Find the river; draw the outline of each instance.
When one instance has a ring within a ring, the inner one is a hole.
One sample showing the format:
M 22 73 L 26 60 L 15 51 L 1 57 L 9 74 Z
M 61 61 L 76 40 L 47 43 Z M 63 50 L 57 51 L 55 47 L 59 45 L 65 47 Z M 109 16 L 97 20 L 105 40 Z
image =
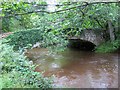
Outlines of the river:
M 118 54 L 116 53 L 108 53 L 104 54 L 87 51 L 68 50 L 63 51 L 65 52 L 57 53 L 50 53 L 47 49 L 41 48 L 43 49 L 37 48 L 33 49 L 28 51 L 26 54 L 34 63 L 38 65 L 38 66 L 36 69 L 36 71 L 40 72 L 45 70 L 44 75 L 47 76 L 55 75 L 54 84 L 57 87 L 61 87 L 78 88 L 118 88 Z

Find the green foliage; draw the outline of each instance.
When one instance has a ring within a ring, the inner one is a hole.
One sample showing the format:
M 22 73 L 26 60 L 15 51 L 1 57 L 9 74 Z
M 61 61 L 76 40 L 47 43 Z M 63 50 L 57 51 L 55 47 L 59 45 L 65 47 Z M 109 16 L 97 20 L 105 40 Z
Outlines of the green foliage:
M 25 47 L 29 44 L 34 44 L 39 41 L 43 39 L 42 38 L 41 35 L 40 37 L 41 33 L 39 29 L 35 29 L 37 30 L 32 30 L 22 31 L 16 32 L 7 37 L 6 39 L 8 39 L 8 43 L 11 45 L 13 45 L 15 49 L 19 49 L 19 46 L 21 48 Z
M 2 82 L 1 80 L 2 84 L 2 88 L 36 88 L 45 89 L 52 88 L 52 82 L 51 78 L 43 77 L 43 75 L 38 72 L 31 71 L 27 70 L 29 71 L 23 73 L 22 71 L 22 73 L 17 71 L 14 71 L 7 73 L 2 74 L 1 76 Z
M 103 43 L 97 47 L 96 48 L 96 52 L 106 53 L 110 52 L 114 52 L 115 51 L 120 50 L 120 32 L 118 27 L 116 33 L 115 31 L 116 36 L 116 40 L 112 41 L 109 40 L 109 41 Z
M 44 8 L 46 7 L 36 7 L 38 8 L 34 7 L 34 5 L 32 3 L 30 4 L 26 2 L 22 1 L 18 1 L 20 2 L 2 2 L 0 6 L 1 9 L 2 7 L 2 14 L 1 12 L 0 16 L 3 16 L 2 21 L 2 30 L 5 32 L 13 31 L 17 31 L 21 29 L 29 29 L 33 27 L 33 25 L 31 21 L 31 18 L 32 14 L 24 14 L 27 12 L 32 12 L 37 9 L 42 10 L 46 9 Z M 38 2 L 45 5 L 47 3 L 43 2 Z M 44 15 L 40 13 L 39 13 L 39 15 Z M 22 14 L 24 15 L 21 15 Z
M 109 41 L 100 45 L 96 48 L 96 52 L 104 53 L 113 52 L 119 49 L 120 47 L 120 40 L 116 40 L 112 42 Z
M 30 17 L 29 19 L 30 15 L 19 16 L 15 16 L 16 13 L 25 13 L 26 11 L 30 11 L 31 7 L 30 9 L 31 6 L 22 2 L 17 3 L 11 2 L 2 2 L 0 8 L 2 8 L 2 16 L 6 17 L 2 19 L 2 29 L 4 32 L 13 31 L 17 31 L 15 30 L 16 26 L 18 29 L 25 28 L 29 27 L 29 29 L 32 24 L 30 22 Z M 13 15 L 13 17 L 8 17 L 12 15 Z
M 53 46 L 52 48 L 59 46 L 63 48 L 65 45 L 66 47 L 66 40 L 63 40 L 67 37 L 72 36 L 79 36 L 82 30 L 92 28 L 92 29 L 97 28 L 101 28 L 107 30 L 107 24 L 109 20 L 111 21 L 114 28 L 117 27 L 118 27 L 118 20 L 119 16 L 118 12 L 120 8 L 119 7 L 118 3 L 99 3 L 86 5 L 86 3 L 82 2 L 73 3 L 71 2 L 66 2 L 60 3 L 64 6 L 58 6 L 57 9 L 62 11 L 64 12 L 58 12 L 50 14 L 46 13 L 45 13 L 47 9 L 46 5 L 46 2 L 38 2 L 26 3 L 21 1 L 17 3 L 9 2 L 4 2 L 1 4 L 2 12 L 2 16 L 8 16 L 13 15 L 13 17 L 5 18 L 3 18 L 3 30 L 6 31 L 12 31 L 25 30 L 26 28 L 26 31 L 21 32 L 15 32 L 13 35 L 9 36 L 10 41 L 7 42 L 15 46 L 15 48 L 30 46 L 36 43 L 36 42 L 40 42 L 42 48 L 43 47 Z M 118 39 L 119 35 L 118 34 L 115 30 L 115 34 Z M 35 28 L 39 28 L 39 30 L 33 30 Z M 43 12 L 35 12 L 38 10 L 39 11 L 45 11 Z M 34 12 L 36 13 L 26 13 L 28 12 Z M 16 14 L 24 14 L 22 15 L 14 15 Z M 32 30 L 28 30 L 30 29 L 32 29 Z M 41 4 L 43 5 L 38 5 Z M 73 9 L 68 9 L 71 8 Z M 32 36 L 31 34 L 32 32 Z
M 49 78 L 43 76 L 42 73 L 36 72 L 34 70 L 35 66 L 29 61 L 27 59 L 24 55 L 17 52 L 15 52 L 13 51 L 13 47 L 10 46 L 6 44 L 2 44 L 3 42 L 3 41 L 1 42 L 0 40 L 0 74 L 1 72 L 0 79 L 0 89 L 3 88 L 31 88 L 29 87 L 34 88 L 39 88 L 41 89 L 52 88 L 52 80 Z M 5 40 L 4 42 L 6 42 Z
M 107 20 L 111 20 L 114 25 L 117 25 L 117 22 L 115 21 L 118 21 L 119 13 L 118 15 L 119 6 L 115 3 L 106 4 L 102 3 L 97 3 L 99 4 L 92 4 L 88 5 L 85 7 L 83 7 L 79 8 L 79 7 L 68 11 L 67 10 L 65 14 L 64 12 L 65 16 L 64 14 L 65 18 L 70 22 L 66 22 L 68 23 L 63 25 L 67 25 L 68 27 L 73 26 L 71 27 L 76 27 L 80 29 L 83 28 L 81 29 L 92 28 L 105 28 L 106 23 L 107 25 Z M 72 5 L 77 7 L 77 4 Z M 66 7 L 67 8 L 70 6 Z M 81 5 L 82 7 L 82 4 Z
M 12 71 L 10 70 L 16 67 L 16 65 L 20 66 L 20 65 L 24 67 L 24 66 L 28 66 L 30 65 L 26 62 L 28 61 L 24 61 L 25 59 L 26 58 L 22 56 L 24 55 L 19 55 L 19 53 L 15 53 L 13 50 L 13 48 L 6 44 L 2 44 L 0 41 L 0 62 L 4 63 L 3 64 L 3 67 L 2 67 L 4 70 L 10 72 L 8 71 Z
M 70 8 L 75 7 L 75 8 L 58 13 L 52 14 L 48 14 L 44 12 L 40 12 L 28 14 L 20 15 L 16 15 L 12 17 L 7 18 L 3 18 L 3 30 L 6 31 L 17 31 L 16 27 L 23 30 L 24 29 L 36 28 L 45 29 L 50 29 L 50 28 L 56 31 L 58 31 L 58 33 L 62 33 L 66 28 L 79 28 L 74 30 L 75 31 L 75 35 L 78 34 L 79 36 L 79 32 L 83 29 L 90 28 L 106 28 L 107 21 L 110 20 L 111 20 L 113 25 L 117 27 L 118 26 L 116 21 L 118 21 L 119 14 L 118 13 L 119 7 L 117 3 L 103 4 L 105 3 L 92 4 L 84 6 L 81 5 L 84 5 L 86 4 L 82 2 L 74 3 L 72 5 L 72 2 L 65 2 L 61 4 L 64 6 L 58 6 L 58 8 L 56 9 L 62 10 Z M 22 13 L 32 12 L 36 12 L 37 10 L 46 11 L 46 6 L 41 6 L 44 5 L 46 5 L 46 2 L 38 2 L 36 3 L 34 2 L 30 4 L 21 1 L 17 3 L 9 2 L 3 2 L 1 6 L 3 16 L 7 16 Z M 42 5 L 38 5 L 35 7 L 36 4 L 42 4 Z M 69 33 L 74 33 L 70 31 Z M 77 7 L 80 6 L 82 7 Z M 64 32 L 63 34 L 65 35 Z
M 61 36 L 57 35 L 57 36 L 53 34 L 55 33 L 51 32 L 47 32 L 47 30 L 33 29 L 29 30 L 28 30 L 16 32 L 12 34 L 5 39 L 9 40 L 6 42 L 8 43 L 13 46 L 14 46 L 14 49 L 17 49 L 26 47 L 30 45 L 32 46 L 33 45 L 37 42 L 40 42 L 40 47 L 58 47 L 62 48 L 60 47 L 65 47 L 67 43 L 64 39 L 65 38 L 61 38 Z

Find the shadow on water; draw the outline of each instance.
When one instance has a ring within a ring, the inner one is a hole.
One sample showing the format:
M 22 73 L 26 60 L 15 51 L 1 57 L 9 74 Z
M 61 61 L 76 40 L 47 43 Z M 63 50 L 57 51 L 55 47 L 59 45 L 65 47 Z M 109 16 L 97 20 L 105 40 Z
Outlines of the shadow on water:
M 40 65 L 35 70 L 39 72 L 45 70 L 45 73 L 43 73 L 47 76 L 53 75 L 54 74 L 56 76 L 54 81 L 54 85 L 57 86 L 65 86 L 71 88 L 117 88 L 118 86 L 118 54 L 116 53 L 111 53 L 103 54 L 86 51 L 70 50 L 66 50 L 63 52 L 57 54 L 55 53 L 51 53 L 46 49 L 34 48 L 36 49 L 28 50 L 28 51 L 26 55 L 33 60 L 34 63 Z

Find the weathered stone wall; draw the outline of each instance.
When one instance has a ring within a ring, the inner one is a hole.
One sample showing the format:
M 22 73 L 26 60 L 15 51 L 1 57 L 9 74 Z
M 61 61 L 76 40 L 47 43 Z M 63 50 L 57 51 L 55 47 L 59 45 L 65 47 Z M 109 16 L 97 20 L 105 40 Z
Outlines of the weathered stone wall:
M 74 40 L 72 39 L 77 40 L 78 39 L 87 41 L 92 43 L 96 45 L 97 46 L 106 40 L 103 38 L 103 32 L 104 34 L 103 30 L 99 29 L 98 30 L 94 30 L 88 29 L 89 30 L 85 29 L 87 30 L 83 30 L 79 36 L 75 37 L 71 37 L 70 39 Z
M 103 37 L 103 30 L 83 30 L 81 33 L 80 37 L 78 38 L 80 39 L 92 42 L 93 43 L 96 45 L 98 45 L 105 41 Z

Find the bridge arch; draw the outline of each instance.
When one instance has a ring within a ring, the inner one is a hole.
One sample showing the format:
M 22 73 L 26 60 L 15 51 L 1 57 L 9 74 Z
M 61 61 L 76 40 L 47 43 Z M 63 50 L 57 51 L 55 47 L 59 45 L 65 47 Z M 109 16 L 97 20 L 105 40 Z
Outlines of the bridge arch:
M 89 51 L 93 51 L 95 49 L 96 45 L 93 43 L 89 41 L 80 39 L 69 39 L 68 48 L 78 50 Z

